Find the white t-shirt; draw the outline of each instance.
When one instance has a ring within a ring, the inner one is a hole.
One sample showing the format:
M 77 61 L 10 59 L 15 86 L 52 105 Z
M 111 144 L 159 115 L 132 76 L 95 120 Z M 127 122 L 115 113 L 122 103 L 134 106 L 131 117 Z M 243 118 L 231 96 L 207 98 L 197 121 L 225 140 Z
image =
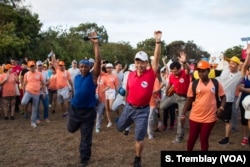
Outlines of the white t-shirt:
M 239 71 L 236 73 L 231 73 L 229 69 L 223 69 L 222 73 L 221 73 L 220 77 L 217 77 L 218 80 L 222 85 L 224 89 L 226 96 L 226 102 L 234 102 L 235 97 L 235 93 L 237 85 L 241 83 L 241 73 Z
M 77 68 L 69 68 L 68 70 L 69 74 L 70 72 L 71 80 L 74 86 L 74 82 L 75 76 L 78 76 L 76 75 L 80 74 L 80 70 Z

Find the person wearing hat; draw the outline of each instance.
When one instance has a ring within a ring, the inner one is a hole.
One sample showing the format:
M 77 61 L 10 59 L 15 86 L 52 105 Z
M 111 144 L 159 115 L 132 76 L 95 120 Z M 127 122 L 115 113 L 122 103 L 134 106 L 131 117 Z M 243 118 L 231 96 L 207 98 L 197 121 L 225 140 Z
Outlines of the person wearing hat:
M 119 87 L 119 81 L 118 77 L 114 74 L 112 73 L 113 69 L 113 65 L 110 63 L 108 63 L 105 65 L 106 71 L 105 77 L 106 83 L 105 95 L 106 101 L 105 105 L 106 113 L 108 121 L 107 127 L 111 127 L 112 125 L 111 116 L 112 106 L 116 97 L 116 93 Z
M 37 122 L 37 112 L 39 105 L 39 98 L 42 90 L 42 95 L 44 99 L 46 95 L 46 90 L 44 81 L 42 73 L 36 70 L 36 64 L 34 61 L 30 60 L 29 62 L 28 60 L 28 67 L 31 69 L 26 73 L 25 73 L 23 81 L 23 85 L 24 95 L 21 101 L 21 105 L 25 106 L 26 105 L 32 100 L 32 107 L 31 122 L 31 126 L 35 128 L 36 126 L 37 128 L 36 120 Z
M 18 77 L 16 74 L 12 73 L 12 68 L 14 67 L 10 64 L 6 64 L 4 67 L 4 73 L 0 75 L 0 84 L 2 87 L 2 93 L 3 103 L 4 115 L 5 115 L 4 119 L 7 120 L 9 119 L 8 115 L 9 109 L 11 110 L 10 112 L 11 114 L 10 119 L 13 120 L 14 120 L 15 107 L 16 97 L 16 82 L 18 81 Z M 9 105 L 8 104 L 10 104 L 10 108 Z
M 49 109 L 49 103 L 48 90 L 47 86 L 49 81 L 48 75 L 47 75 L 46 71 L 43 70 L 44 66 L 43 62 L 40 60 L 39 59 L 36 63 L 37 71 L 41 73 L 43 77 L 43 81 L 45 84 L 45 96 L 43 90 L 41 90 L 39 98 L 39 101 L 38 106 L 39 106 L 40 106 L 40 102 L 42 102 L 43 108 L 43 118 L 45 122 L 49 123 L 51 121 L 48 119 L 49 115 L 48 111 Z M 37 109 L 37 118 L 36 123 L 39 124 L 40 124 L 41 120 L 40 119 L 40 112 L 39 107 Z
M 193 87 L 194 81 L 189 86 L 187 94 L 187 99 L 184 106 L 181 117 L 181 120 L 184 121 L 186 117 L 186 113 L 187 113 L 190 107 L 191 109 L 189 116 L 189 134 L 187 142 L 187 151 L 192 151 L 197 139 L 200 135 L 200 141 L 201 151 L 208 151 L 209 147 L 209 142 L 208 142 L 210 134 L 217 120 L 217 112 L 221 112 L 226 101 L 225 94 L 224 90 L 221 83 L 218 83 L 218 95 L 221 100 L 221 107 L 217 110 L 217 104 L 215 96 L 216 92 L 215 86 L 209 76 L 210 68 L 210 64 L 206 61 L 202 60 L 197 63 L 197 68 L 199 79 L 197 86 L 195 90 L 196 91 L 196 95 L 193 94 Z
M 81 139 L 79 148 L 80 154 L 80 167 L 86 167 L 91 157 L 91 150 L 93 131 L 94 126 L 96 117 L 96 102 L 97 104 L 96 94 L 97 80 L 100 73 L 101 66 L 101 62 L 98 39 L 92 39 L 93 47 L 95 55 L 95 59 L 96 63 L 94 65 L 93 71 L 90 71 L 90 66 L 91 66 L 90 62 L 86 59 L 79 61 L 79 68 L 81 73 L 75 77 L 74 86 L 74 95 L 71 100 L 70 105 L 69 111 L 68 130 L 71 133 L 73 133 L 80 129 Z M 92 32 L 90 36 L 96 36 L 96 32 Z
M 250 128 L 250 119 L 248 116 L 246 119 L 245 115 L 249 115 L 250 114 L 246 114 L 246 111 L 244 105 L 243 107 L 243 102 L 246 98 L 246 97 L 250 95 L 250 64 L 249 66 L 250 58 L 250 45 L 249 43 L 246 50 L 246 54 L 247 54 L 244 62 L 242 66 L 241 73 L 243 77 L 243 79 L 240 86 L 239 91 L 240 89 L 241 94 L 239 102 L 239 106 L 241 113 L 241 121 L 243 136 L 241 144 L 244 145 L 248 145 L 250 142 L 248 137 L 250 134 L 249 132 Z M 249 129 L 248 127 L 249 125 Z
M 159 63 L 161 48 L 161 41 L 162 31 L 155 31 L 154 36 L 156 43 L 154 54 L 154 61 L 152 62 L 152 66 L 148 68 L 149 62 L 147 53 L 141 51 L 137 52 L 134 58 L 134 62 L 136 70 L 130 73 L 128 77 L 126 94 L 125 99 L 126 97 L 126 103 L 117 123 L 117 130 L 121 132 L 124 130 L 134 122 L 135 126 L 135 152 L 134 167 L 141 167 L 141 159 L 144 143 L 143 145 L 143 141 L 147 133 L 147 129 L 149 113 L 150 108 L 149 104 L 153 90 L 155 79 L 157 76 L 157 72 Z
M 56 70 L 57 80 L 56 84 L 57 90 L 57 100 L 61 107 L 61 110 L 63 114 L 62 117 L 67 117 L 68 115 L 68 108 L 70 97 L 74 94 L 73 90 L 74 91 L 73 83 L 71 79 L 71 77 L 69 71 L 65 69 L 65 62 L 61 60 L 57 61 L 55 55 L 56 54 L 53 54 L 51 60 L 52 58 L 52 63 Z
M 224 89 L 226 96 L 226 103 L 224 107 L 221 109 L 223 110 L 219 118 L 225 123 L 225 137 L 218 141 L 218 144 L 223 145 L 228 144 L 231 130 L 231 125 L 230 121 L 232 117 L 233 104 L 235 100 L 235 94 L 237 85 L 239 85 L 241 81 L 242 76 L 239 70 L 240 60 L 238 57 L 234 56 L 230 59 L 229 63 L 228 68 L 224 68 L 221 74 L 217 79 L 222 85 Z

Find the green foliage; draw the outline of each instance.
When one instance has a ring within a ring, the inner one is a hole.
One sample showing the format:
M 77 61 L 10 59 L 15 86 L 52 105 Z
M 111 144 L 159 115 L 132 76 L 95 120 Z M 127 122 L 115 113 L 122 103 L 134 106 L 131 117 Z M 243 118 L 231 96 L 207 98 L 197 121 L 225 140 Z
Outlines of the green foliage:
M 234 57 L 232 56 L 236 56 L 241 59 L 241 54 L 243 46 L 239 45 L 240 46 L 233 46 L 232 48 L 228 48 L 224 53 L 224 57 L 225 56 L 229 58 Z

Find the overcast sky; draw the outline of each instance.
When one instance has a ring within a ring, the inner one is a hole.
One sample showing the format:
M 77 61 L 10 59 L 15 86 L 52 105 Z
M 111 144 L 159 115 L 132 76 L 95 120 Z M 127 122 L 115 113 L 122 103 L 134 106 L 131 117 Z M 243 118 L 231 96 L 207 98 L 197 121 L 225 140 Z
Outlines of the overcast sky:
M 33 12 L 39 14 L 39 18 L 43 25 L 42 29 L 46 31 L 48 27 L 61 25 L 67 28 L 72 26 L 76 27 L 81 23 L 93 22 L 100 26 L 104 26 L 108 33 L 110 42 L 118 42 L 122 41 L 129 42 L 134 48 L 139 41 L 153 37 L 154 30 L 160 30 L 164 33 L 162 39 L 169 43 L 176 40 L 182 40 L 185 42 L 192 40 L 199 46 L 214 56 L 219 56 L 221 52 L 229 48 L 238 45 L 246 46 L 246 42 L 241 41 L 241 37 L 250 37 L 250 0 L 162 0 L 87 0 L 25 0 L 25 5 L 29 5 Z

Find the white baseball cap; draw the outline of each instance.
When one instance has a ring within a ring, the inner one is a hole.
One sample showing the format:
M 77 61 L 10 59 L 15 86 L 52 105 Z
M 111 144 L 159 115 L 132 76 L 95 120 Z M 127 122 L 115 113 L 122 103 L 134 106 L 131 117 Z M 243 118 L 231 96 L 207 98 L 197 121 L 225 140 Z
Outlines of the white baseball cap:
M 134 60 L 138 59 L 142 61 L 148 61 L 148 57 L 147 53 L 143 51 L 140 51 L 136 53 Z
M 36 63 L 37 66 L 42 65 L 43 65 L 43 62 L 40 60 L 39 59 Z
M 250 95 L 249 95 L 245 97 L 242 102 L 242 106 L 244 107 L 245 111 L 245 119 L 250 119 Z
M 113 68 L 113 65 L 110 63 L 108 63 L 104 66 L 107 68 Z
M 128 70 L 131 71 L 135 71 L 136 70 L 135 65 L 136 64 L 130 64 Z

